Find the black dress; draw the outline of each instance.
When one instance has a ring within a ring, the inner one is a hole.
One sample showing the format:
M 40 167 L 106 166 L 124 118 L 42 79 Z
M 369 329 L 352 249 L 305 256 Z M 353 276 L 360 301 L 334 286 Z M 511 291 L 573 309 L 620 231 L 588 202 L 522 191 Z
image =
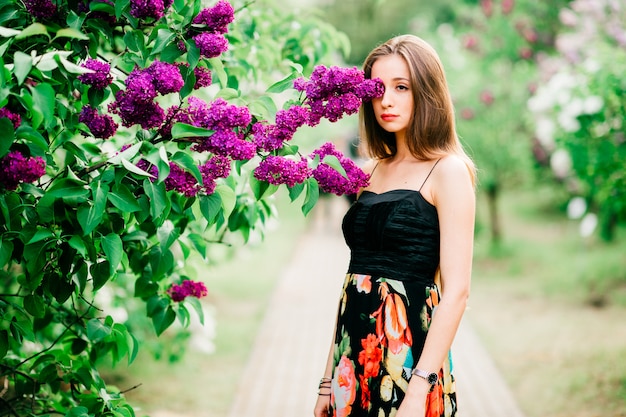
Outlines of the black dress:
M 351 257 L 339 307 L 334 349 L 334 362 L 331 395 L 332 416 L 340 417 L 392 417 L 396 412 L 404 396 L 412 370 L 422 351 L 432 315 L 439 301 L 439 290 L 434 280 L 439 264 L 439 224 L 436 208 L 422 197 L 420 191 L 400 189 L 378 194 L 365 190 L 347 212 L 343 221 L 344 237 L 351 251 Z M 426 417 L 450 417 L 456 414 L 456 398 L 451 359 L 449 355 L 439 372 L 440 381 L 428 395 Z

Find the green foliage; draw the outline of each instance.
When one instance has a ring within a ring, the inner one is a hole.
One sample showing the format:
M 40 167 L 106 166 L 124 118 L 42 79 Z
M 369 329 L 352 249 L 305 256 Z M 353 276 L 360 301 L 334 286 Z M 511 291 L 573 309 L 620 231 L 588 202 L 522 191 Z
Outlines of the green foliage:
M 230 175 L 217 183 L 214 192 L 187 196 L 165 185 L 173 162 L 201 183 L 202 176 L 198 166 L 204 157 L 191 149 L 194 138 L 208 137 L 213 132 L 183 123 L 173 125 L 171 137 L 159 130 L 124 126 L 109 140 L 95 139 L 79 117 L 82 108 L 106 109 L 124 87 L 123 81 L 134 68 L 144 69 L 156 61 L 179 64 L 184 85 L 180 92 L 159 97 L 163 106 L 181 106 L 186 96 L 195 95 L 211 99 L 221 97 L 236 105 L 247 106 L 255 120 L 272 120 L 278 108 L 298 98 L 289 89 L 293 80 L 332 58 L 337 49 L 348 51 L 345 37 L 315 17 L 298 16 L 299 25 L 284 24 L 297 18 L 271 4 L 240 5 L 228 34 L 229 52 L 206 60 L 190 37 L 197 26 L 191 22 L 203 7 L 201 0 L 175 1 L 162 18 L 134 18 L 130 1 L 98 2 L 57 1 L 53 18 L 35 18 L 20 1 L 9 0 L 0 4 L 0 106 L 22 115 L 17 129 L 8 117 L 0 117 L 0 159 L 17 149 L 23 156 L 45 160 L 46 172 L 38 181 L 20 183 L 14 190 L 1 186 L 0 195 L 0 378 L 9 391 L 0 398 L 0 415 L 135 416 L 120 389 L 107 385 L 97 370 L 100 363 L 133 362 L 138 353 L 140 331 L 115 320 L 112 310 L 123 305 L 128 314 L 146 316 L 159 336 L 177 320 L 184 326 L 189 325 L 191 308 L 201 313 L 200 304 L 190 299 L 175 303 L 168 292 L 172 284 L 188 279 L 178 269 L 195 251 L 208 260 L 210 245 L 244 242 L 261 232 L 274 210 L 271 195 L 276 187 L 254 181 L 248 161 L 238 161 Z M 110 86 L 99 91 L 76 79 L 79 75 L 91 72 L 80 65 L 89 57 L 110 62 L 114 79 Z M 304 192 L 303 212 L 309 212 L 318 197 L 317 182 L 312 180 L 289 191 L 293 201 Z M 194 90 L 196 66 L 211 69 L 214 85 L 203 90 Z M 114 293 L 120 304 L 101 301 L 106 291 Z M 139 163 L 142 159 L 158 169 L 158 175 Z

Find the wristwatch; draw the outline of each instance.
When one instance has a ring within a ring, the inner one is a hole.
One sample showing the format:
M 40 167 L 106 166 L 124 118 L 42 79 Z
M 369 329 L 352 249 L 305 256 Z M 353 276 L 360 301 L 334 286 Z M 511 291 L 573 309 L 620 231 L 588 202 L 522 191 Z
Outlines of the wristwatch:
M 429 373 L 425 371 L 415 368 L 410 374 L 415 375 L 424 379 L 433 387 L 438 381 L 438 374 L 433 372 Z

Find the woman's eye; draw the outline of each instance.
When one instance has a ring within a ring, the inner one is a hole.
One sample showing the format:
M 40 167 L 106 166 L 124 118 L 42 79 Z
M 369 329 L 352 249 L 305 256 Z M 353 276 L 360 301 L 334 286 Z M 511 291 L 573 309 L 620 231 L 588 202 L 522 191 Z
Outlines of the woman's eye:
M 397 89 L 404 91 L 408 90 L 409 89 L 408 86 L 403 85 L 399 85 L 398 84 Z

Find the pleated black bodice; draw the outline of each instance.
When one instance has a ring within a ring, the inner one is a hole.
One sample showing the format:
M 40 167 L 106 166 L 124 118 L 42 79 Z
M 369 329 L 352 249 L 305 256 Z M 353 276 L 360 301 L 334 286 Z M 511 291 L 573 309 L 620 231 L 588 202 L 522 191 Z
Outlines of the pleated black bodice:
M 388 278 L 405 281 L 413 281 L 432 284 L 439 261 L 439 250 L 440 240 L 438 216 L 435 207 L 423 198 L 420 192 L 415 190 L 399 189 L 378 194 L 370 191 L 363 191 L 359 198 L 350 208 L 344 217 L 342 227 L 345 240 L 351 251 L 351 258 L 347 272 Z

